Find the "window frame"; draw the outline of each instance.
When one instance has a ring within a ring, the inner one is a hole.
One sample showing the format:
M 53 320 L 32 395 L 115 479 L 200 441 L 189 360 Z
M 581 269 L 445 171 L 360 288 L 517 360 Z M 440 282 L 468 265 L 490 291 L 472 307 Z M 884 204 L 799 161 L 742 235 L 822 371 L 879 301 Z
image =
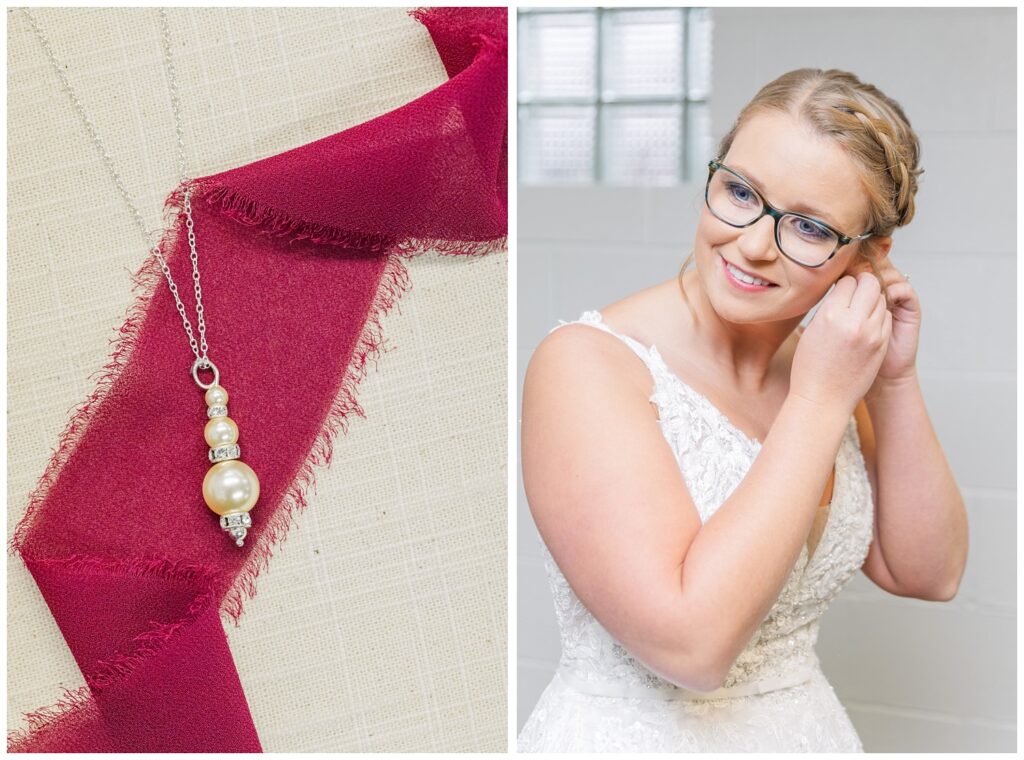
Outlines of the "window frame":
M 667 186 L 676 186 L 693 182 L 697 171 L 705 169 L 706 163 L 698 159 L 691 167 L 690 155 L 693 139 L 689 129 L 692 106 L 709 106 L 711 91 L 710 85 L 703 97 L 690 98 L 689 36 L 691 18 L 696 11 L 711 11 L 706 7 L 625 6 L 621 7 L 541 7 L 519 8 L 517 14 L 517 25 L 520 18 L 532 16 L 581 14 L 594 15 L 596 24 L 595 65 L 595 84 L 593 96 L 523 96 L 521 86 L 517 86 L 517 119 L 524 106 L 590 106 L 594 108 L 593 141 L 590 181 L 585 183 L 524 181 L 521 175 L 517 177 L 518 181 L 529 187 L 598 186 L 620 185 L 607 181 L 603 158 L 603 119 L 606 106 L 629 105 L 679 105 L 681 132 L 678 182 Z M 676 10 L 681 16 L 681 92 L 680 96 L 605 96 L 603 85 L 603 56 L 605 48 L 605 16 L 616 12 L 663 11 Z M 648 183 L 622 185 L 624 186 L 647 187 L 656 186 Z

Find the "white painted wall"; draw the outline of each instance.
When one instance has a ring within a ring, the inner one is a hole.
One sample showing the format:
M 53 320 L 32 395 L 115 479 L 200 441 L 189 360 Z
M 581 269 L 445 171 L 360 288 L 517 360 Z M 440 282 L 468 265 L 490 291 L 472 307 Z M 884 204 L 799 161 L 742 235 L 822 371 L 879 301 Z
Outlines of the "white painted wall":
M 1016 743 L 1016 515 L 1015 465 L 1016 371 L 1016 84 L 1015 9 L 715 9 L 712 118 L 716 143 L 757 88 L 779 74 L 803 66 L 848 69 L 901 102 L 922 141 L 922 175 L 915 220 L 894 235 L 892 260 L 911 276 L 922 301 L 923 323 L 918 368 L 929 411 L 968 506 L 971 541 L 968 569 L 956 600 L 943 604 L 897 598 L 879 590 L 860 573 L 824 616 L 818 650 L 825 670 L 869 751 L 1014 751 Z M 518 307 L 518 360 L 520 399 L 523 373 L 533 349 L 552 326 L 672 276 L 690 250 L 703 187 L 690 186 L 671 189 L 519 188 Z M 518 723 L 522 725 L 554 670 L 559 654 L 558 633 L 537 540 L 520 480 L 518 507 Z

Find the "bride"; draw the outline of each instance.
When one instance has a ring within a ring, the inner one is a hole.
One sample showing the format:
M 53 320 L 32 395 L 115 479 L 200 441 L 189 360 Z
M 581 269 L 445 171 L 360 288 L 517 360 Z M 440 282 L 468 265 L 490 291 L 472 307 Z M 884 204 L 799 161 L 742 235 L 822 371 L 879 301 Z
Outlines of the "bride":
M 963 501 L 928 417 L 914 367 L 922 312 L 917 295 L 888 259 L 894 229 L 912 220 L 918 174 L 919 142 L 899 104 L 846 71 L 799 69 L 768 83 L 741 112 L 708 168 L 708 180 L 691 256 L 676 276 L 553 329 L 532 355 L 523 389 L 522 466 L 527 498 L 540 535 L 562 637 L 560 665 L 519 735 L 518 751 L 864 751 L 858 735 L 820 667 L 814 648 L 821 614 L 859 568 L 880 588 L 899 596 L 946 602 L 955 596 L 966 563 L 967 525 Z M 797 327 L 815 305 L 819 308 L 804 331 Z

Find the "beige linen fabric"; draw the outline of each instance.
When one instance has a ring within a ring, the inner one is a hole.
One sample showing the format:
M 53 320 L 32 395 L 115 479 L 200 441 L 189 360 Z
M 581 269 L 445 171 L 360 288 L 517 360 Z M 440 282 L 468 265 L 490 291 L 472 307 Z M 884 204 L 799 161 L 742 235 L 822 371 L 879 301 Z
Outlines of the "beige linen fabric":
M 238 628 L 226 624 L 231 647 L 265 751 L 506 751 L 506 253 L 466 260 L 431 254 L 407 262 L 413 286 L 381 322 L 389 349 L 358 388 L 367 419 L 352 417 L 348 434 L 338 435 L 332 466 L 318 470 L 316 495 L 276 554 Z M 8 532 L 10 537 L 74 407 L 89 395 L 132 298 L 129 272 L 139 269 L 148 249 L 22 13 L 9 11 L 8 440 Z M 208 175 L 318 139 L 402 105 L 446 80 L 444 70 L 425 29 L 399 8 L 179 9 L 169 10 L 191 175 Z M 157 11 L 151 8 L 34 10 L 148 226 L 158 227 L 163 200 L 177 182 L 176 143 L 161 54 Z M 18 558 L 8 559 L 8 727 L 23 727 L 22 713 L 56 702 L 63 686 L 75 689 L 84 682 L 35 584 Z M 210 323 L 230 315 L 207 314 Z

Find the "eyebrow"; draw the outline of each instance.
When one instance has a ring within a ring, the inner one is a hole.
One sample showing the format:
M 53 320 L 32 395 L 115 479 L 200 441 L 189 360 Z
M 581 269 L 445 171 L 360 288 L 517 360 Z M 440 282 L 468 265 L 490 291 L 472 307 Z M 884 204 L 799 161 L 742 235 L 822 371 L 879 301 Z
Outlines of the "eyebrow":
M 796 211 L 796 213 L 805 213 L 816 217 L 824 221 L 837 230 L 839 230 L 839 226 L 830 215 L 814 206 L 804 203 L 796 207 L 806 211 Z M 734 164 L 730 167 L 741 174 L 752 183 L 757 186 L 758 191 L 763 196 L 764 194 L 759 188 L 763 186 L 761 182 L 757 179 L 745 169 Z

